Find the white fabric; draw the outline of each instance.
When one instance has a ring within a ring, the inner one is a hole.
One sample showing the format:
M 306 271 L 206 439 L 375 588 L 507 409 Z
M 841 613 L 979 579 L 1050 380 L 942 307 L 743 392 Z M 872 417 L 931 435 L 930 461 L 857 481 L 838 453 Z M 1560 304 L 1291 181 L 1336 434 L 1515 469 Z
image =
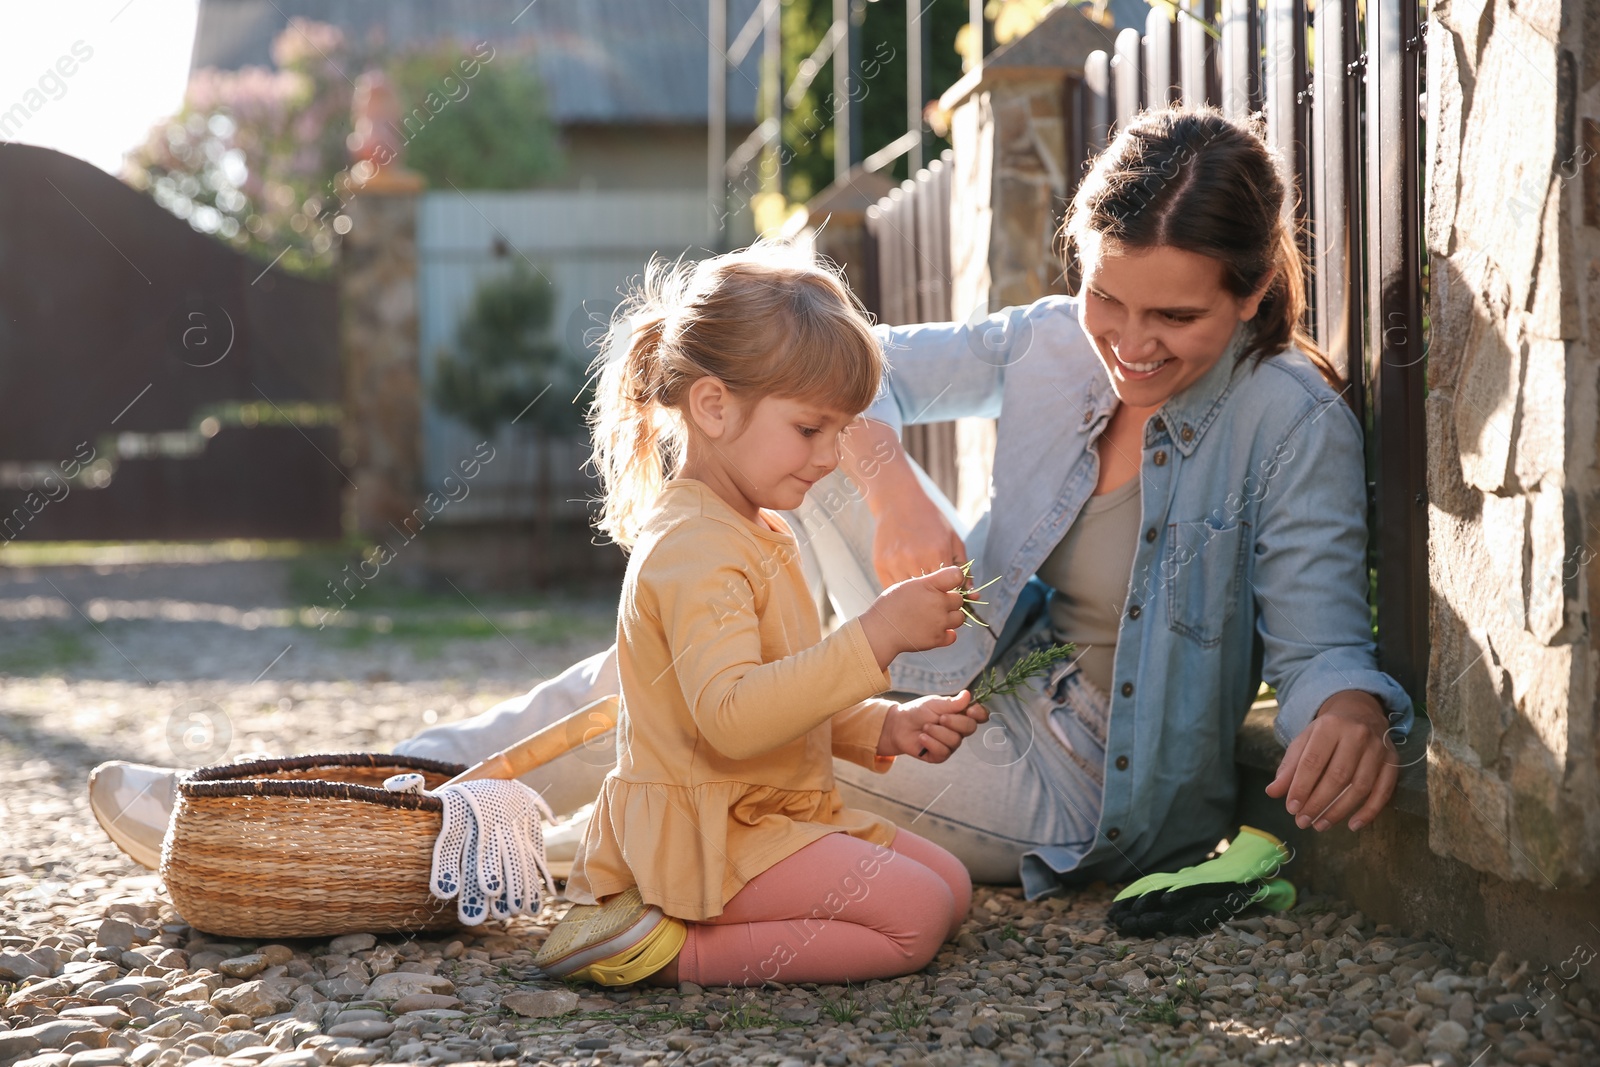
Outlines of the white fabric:
M 549 807 L 538 793 L 521 782 L 491 779 L 472 780 L 428 793 L 420 774 L 398 774 L 385 781 L 385 789 L 438 796 L 443 804 L 442 828 L 435 842 L 429 888 L 434 897 L 457 900 L 459 920 L 465 925 L 477 925 L 489 918 L 504 919 L 537 913 L 541 900 L 541 883 L 552 895 L 557 892 L 546 861 L 542 820 L 555 821 Z

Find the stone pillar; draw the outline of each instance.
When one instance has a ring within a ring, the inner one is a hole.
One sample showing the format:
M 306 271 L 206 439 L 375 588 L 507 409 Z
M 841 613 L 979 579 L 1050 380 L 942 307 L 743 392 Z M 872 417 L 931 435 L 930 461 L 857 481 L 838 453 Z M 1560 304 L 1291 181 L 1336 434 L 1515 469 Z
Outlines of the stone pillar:
M 348 493 L 346 528 L 371 536 L 392 536 L 387 523 L 403 521 L 421 495 L 422 442 L 418 320 L 416 298 L 417 272 L 416 237 L 418 193 L 364 190 L 345 208 L 353 224 L 341 245 L 340 292 L 341 340 L 345 380 L 345 464 L 356 487 Z
M 952 86 L 941 99 L 940 108 L 949 115 L 954 161 L 951 232 L 953 314 L 964 321 L 1008 306 L 1029 303 L 1048 294 L 1066 292 L 1056 232 L 1073 186 L 1068 150 L 1068 81 L 1081 78 L 1083 59 L 1096 48 L 1113 48 L 1111 34 L 1073 7 L 1063 6 L 1050 13 L 1033 30 L 986 57 L 981 69 Z M 960 491 L 957 506 L 969 519 L 987 506 L 995 436 L 994 420 L 963 419 L 956 425 Z
M 1600 750 L 1596 743 L 1596 590 L 1600 588 L 1600 476 L 1597 466 L 1597 371 L 1600 367 L 1600 18 L 1581 0 L 1525 3 L 1433 0 L 1428 38 L 1431 315 L 1427 401 L 1431 648 L 1426 705 L 1434 727 L 1427 774 L 1431 849 L 1502 879 L 1531 883 L 1542 890 L 1574 887 L 1600 878 Z
M 396 134 L 398 105 L 383 75 L 369 71 L 360 77 L 353 104 L 355 132 L 349 199 L 342 207 L 351 224 L 341 241 L 339 270 L 341 333 L 345 388 L 344 462 L 355 488 L 347 493 L 345 529 L 387 539 L 411 512 L 421 494 L 423 451 L 417 288 L 417 217 L 423 179 L 404 167 Z
M 1004 68 L 985 67 L 993 83 L 967 95 L 953 110 L 951 127 L 956 166 L 953 209 L 963 222 L 961 242 L 953 242 L 955 310 L 961 316 L 1031 302 L 1047 294 L 1065 292 L 1056 231 L 1069 193 L 1065 162 L 1065 71 L 1057 71 L 1055 77 L 1001 77 Z

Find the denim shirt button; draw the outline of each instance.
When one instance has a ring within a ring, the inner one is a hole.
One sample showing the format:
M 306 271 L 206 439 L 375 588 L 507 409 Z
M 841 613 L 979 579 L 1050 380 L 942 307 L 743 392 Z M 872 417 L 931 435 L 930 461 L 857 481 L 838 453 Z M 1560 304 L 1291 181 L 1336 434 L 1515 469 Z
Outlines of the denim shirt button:
M 1127 614 L 1130 619 L 1138 619 L 1142 613 L 1142 609 L 1140 605 L 1134 604 L 1128 608 Z
M 1165 432 L 1165 426 L 1164 419 L 1158 416 L 1154 421 L 1153 426 L 1154 430 L 1158 433 Z
M 1167 454 L 1165 450 L 1158 450 L 1153 457 L 1153 461 L 1156 466 L 1164 466 L 1167 460 Z
M 1146 530 L 1144 539 L 1148 543 L 1152 543 L 1156 540 L 1158 535 L 1155 527 L 1151 527 Z
M 1111 841 L 1116 841 L 1120 836 L 1120 828 L 1112 827 L 1107 830 L 1105 834 L 1106 838 Z
M 1134 685 L 1130 682 L 1124 682 L 1121 687 L 1121 694 L 1126 697 L 1132 696 L 1134 691 Z
M 1192 440 L 1194 436 L 1194 431 L 1191 426 L 1185 424 L 1182 428 L 1180 434 L 1183 441 L 1188 442 Z
M 1129 765 L 1129 761 L 1127 755 L 1117 756 L 1115 763 L 1115 767 L 1119 770 L 1126 770 Z

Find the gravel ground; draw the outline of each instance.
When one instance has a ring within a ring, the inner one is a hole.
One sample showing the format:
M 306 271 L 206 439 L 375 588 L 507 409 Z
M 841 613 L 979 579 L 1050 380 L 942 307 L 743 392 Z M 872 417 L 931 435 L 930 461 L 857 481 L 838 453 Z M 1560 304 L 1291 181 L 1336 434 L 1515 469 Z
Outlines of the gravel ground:
M 1371 922 L 1336 901 L 1308 898 L 1286 915 L 1245 919 L 1201 939 L 1124 940 L 1104 923 L 1111 888 L 1029 903 L 1012 890 L 979 888 L 966 928 L 923 973 L 860 986 L 600 991 L 544 980 L 531 962 L 562 901 L 536 919 L 421 939 L 362 936 L 272 944 L 220 939 L 191 930 L 171 908 L 156 877 L 122 857 L 93 823 L 82 788 L 88 768 L 108 757 L 197 765 L 247 753 L 383 749 L 427 723 L 474 714 L 606 644 L 612 616 L 608 600 L 516 603 L 391 594 L 344 612 L 336 629 L 305 626 L 288 564 L 248 561 L 208 565 L 67 567 L 0 572 L 0 819 L 5 827 L 0 864 L 0 1063 L 40 1067 L 309 1067 L 399 1063 L 510 1062 L 564 1064 L 1054 1064 L 1131 1067 L 1185 1064 L 1550 1064 L 1567 1067 L 1600 1065 L 1600 1016 L 1585 998 L 1569 1003 L 1508 954 L 1488 964 Z

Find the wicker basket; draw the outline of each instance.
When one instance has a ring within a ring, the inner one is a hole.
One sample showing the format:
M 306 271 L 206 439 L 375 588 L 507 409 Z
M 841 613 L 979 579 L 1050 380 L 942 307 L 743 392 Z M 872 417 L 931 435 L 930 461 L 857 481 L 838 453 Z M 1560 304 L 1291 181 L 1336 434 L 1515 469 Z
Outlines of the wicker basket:
M 178 912 L 193 928 L 222 936 L 257 939 L 448 929 L 457 926 L 455 902 L 436 899 L 428 891 L 433 846 L 443 819 L 438 797 L 385 791 L 381 783 L 392 774 L 417 770 L 433 790 L 465 769 L 460 765 L 388 754 L 337 754 L 263 760 L 202 768 L 179 778 L 175 807 L 163 845 L 160 872 Z

